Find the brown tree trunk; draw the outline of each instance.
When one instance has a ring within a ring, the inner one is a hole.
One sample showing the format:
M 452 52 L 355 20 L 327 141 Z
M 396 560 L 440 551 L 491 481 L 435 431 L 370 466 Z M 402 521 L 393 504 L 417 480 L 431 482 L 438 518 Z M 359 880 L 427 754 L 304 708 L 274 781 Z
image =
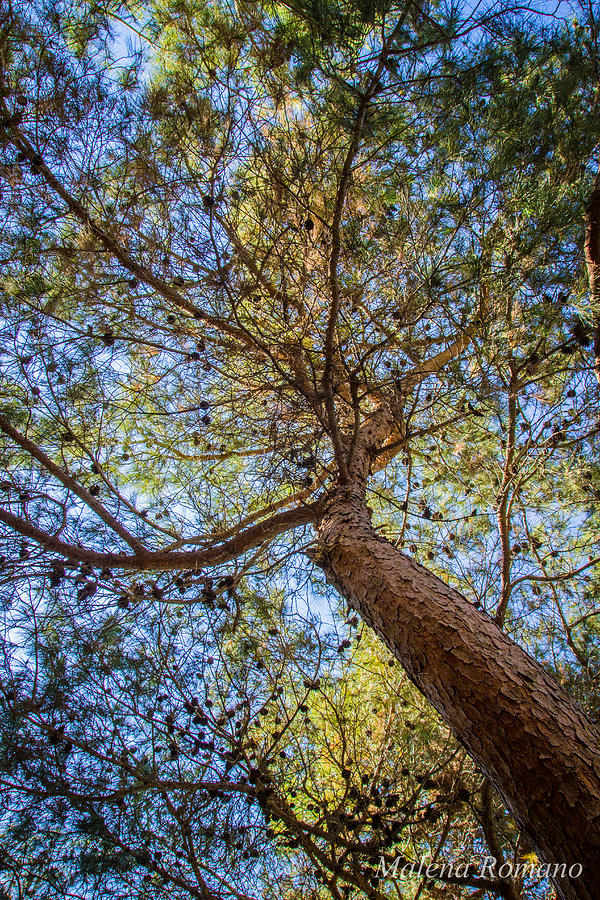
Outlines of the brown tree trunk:
M 586 207 L 586 221 L 584 251 L 588 275 L 590 294 L 590 302 L 594 324 L 593 337 L 593 343 L 594 361 L 596 378 L 600 383 L 600 171 L 596 177 L 593 190 Z
M 545 670 L 462 595 L 392 546 L 372 529 L 362 483 L 356 482 L 339 487 L 329 500 L 319 524 L 319 547 L 312 557 L 345 598 L 390 648 L 421 692 L 430 701 L 500 793 L 509 810 L 536 847 L 544 864 L 583 865 L 581 877 L 556 879 L 557 892 L 565 900 L 597 900 L 600 896 L 600 734 Z

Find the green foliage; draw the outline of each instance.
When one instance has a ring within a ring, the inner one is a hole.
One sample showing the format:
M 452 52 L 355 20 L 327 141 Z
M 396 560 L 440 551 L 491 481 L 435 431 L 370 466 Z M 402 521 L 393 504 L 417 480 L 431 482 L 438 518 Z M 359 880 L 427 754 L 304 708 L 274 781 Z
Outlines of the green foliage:
M 531 849 L 439 718 L 351 611 L 344 611 L 305 555 L 313 536 L 304 520 L 244 544 L 248 533 L 321 497 L 335 479 L 334 441 L 324 399 L 328 328 L 337 291 L 332 402 L 344 446 L 382 401 L 393 404 L 397 422 L 392 444 L 375 461 L 367 492 L 376 528 L 488 612 L 551 671 L 594 719 L 598 718 L 598 398 L 590 341 L 598 321 L 583 265 L 584 211 L 597 173 L 597 52 L 594 20 L 581 27 L 492 9 L 478 18 L 453 6 L 379 2 L 162 1 L 154 3 L 14 4 L 1 29 L 0 175 L 3 216 L 0 280 L 2 463 L 0 588 L 5 618 L 1 763 L 1 883 L 17 897 L 391 897 L 396 887 L 376 874 L 381 855 L 473 862 L 496 844 L 509 858 Z M 407 896 L 470 897 L 477 883 L 451 884 L 401 884 Z M 518 896 L 551 897 L 547 884 L 514 884 Z

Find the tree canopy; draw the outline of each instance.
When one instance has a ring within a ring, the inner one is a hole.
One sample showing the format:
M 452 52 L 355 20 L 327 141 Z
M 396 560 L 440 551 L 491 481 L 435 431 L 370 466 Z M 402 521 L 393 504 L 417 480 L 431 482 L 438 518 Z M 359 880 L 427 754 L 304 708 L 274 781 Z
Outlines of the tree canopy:
M 6 897 L 242 898 L 551 897 L 554 889 L 545 875 L 481 876 L 478 860 L 546 861 L 544 847 L 481 759 L 390 641 L 345 588 L 320 528 L 343 491 L 364 493 L 376 537 L 424 566 L 529 653 L 581 708 L 594 729 L 600 718 L 598 631 L 600 462 L 597 449 L 600 334 L 599 52 L 596 13 L 511 5 L 379 0 L 189 0 L 57 2 L 5 3 L 0 19 L 0 314 L 1 596 L 4 609 L 1 748 L 0 888 Z M 431 863 L 433 874 L 386 878 L 380 860 Z M 459 703 L 467 734 L 473 710 Z

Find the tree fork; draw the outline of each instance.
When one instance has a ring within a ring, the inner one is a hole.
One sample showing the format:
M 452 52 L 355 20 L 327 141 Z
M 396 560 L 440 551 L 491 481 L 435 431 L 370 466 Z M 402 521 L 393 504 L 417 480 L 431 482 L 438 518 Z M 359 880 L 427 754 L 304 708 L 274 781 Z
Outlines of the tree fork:
M 499 792 L 509 810 L 536 847 L 544 864 L 584 867 L 580 877 L 556 878 L 556 889 L 562 900 L 595 900 L 600 882 L 600 735 L 566 693 L 541 666 L 461 594 L 397 549 L 373 530 L 362 484 L 358 479 L 333 491 L 318 525 L 318 545 L 311 555 L 331 582 L 398 658 L 410 678 L 443 718 Z

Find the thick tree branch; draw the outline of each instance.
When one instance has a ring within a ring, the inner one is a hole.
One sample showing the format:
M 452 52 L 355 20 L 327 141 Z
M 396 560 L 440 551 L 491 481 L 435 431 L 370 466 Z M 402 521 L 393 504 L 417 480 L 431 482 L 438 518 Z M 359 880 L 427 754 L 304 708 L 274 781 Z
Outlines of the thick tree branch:
M 503 478 L 499 494 L 499 499 L 497 513 L 497 519 L 501 548 L 501 569 L 500 600 L 495 618 L 496 623 L 501 627 L 503 626 L 512 590 L 511 579 L 511 565 L 512 557 L 510 543 L 511 512 L 510 489 L 514 476 L 514 463 L 516 436 L 517 391 L 517 376 L 514 363 L 511 357 L 510 364 L 511 370 L 508 397 L 508 408 L 507 437 Z
M 283 507 L 288 506 L 292 503 L 303 503 L 314 491 L 307 489 L 298 492 L 290 496 L 284 497 L 269 504 L 241 519 L 233 526 L 210 536 L 206 535 L 200 535 L 192 538 L 184 539 L 164 549 L 167 551 L 178 549 L 182 546 L 192 544 L 220 542 L 229 538 L 260 519 L 275 512 Z
M 584 250 L 589 282 L 590 297 L 594 326 L 593 348 L 596 378 L 600 383 L 600 171 L 595 180 L 594 187 L 585 211 L 585 220 L 586 224 Z
M 353 164 L 358 151 L 365 126 L 368 109 L 380 86 L 379 80 L 384 70 L 386 61 L 389 55 L 389 48 L 400 25 L 399 23 L 390 36 L 381 51 L 375 72 L 370 76 L 368 88 L 362 96 L 357 113 L 351 140 L 341 172 L 335 200 L 331 229 L 331 250 L 329 268 L 329 281 L 331 301 L 326 330 L 324 350 L 325 361 L 322 382 L 328 423 L 340 479 L 343 483 L 348 478 L 348 467 L 338 427 L 334 396 L 334 367 L 336 348 L 335 335 L 338 321 L 340 302 L 340 289 L 338 272 L 341 250 L 341 225 L 347 195 L 351 179 Z
M 474 324 L 469 327 L 445 349 L 422 363 L 419 367 L 402 377 L 397 384 L 397 389 L 403 393 L 407 393 L 429 376 L 441 371 L 446 364 L 457 357 L 466 349 L 476 332 L 477 328 Z M 391 460 L 405 444 L 405 437 L 401 434 L 392 418 L 388 415 L 388 434 L 380 432 L 378 438 L 380 442 L 376 449 L 371 465 L 371 475 L 385 468 Z M 378 417 L 381 421 L 379 428 L 385 431 L 384 416 L 381 412 Z
M 95 551 L 65 542 L 4 509 L 0 509 L 0 521 L 17 533 L 34 541 L 50 551 L 71 559 L 86 563 L 94 567 L 118 568 L 133 571 L 175 571 L 185 569 L 197 569 L 225 564 L 263 543 L 299 526 L 315 522 L 320 511 L 320 500 L 310 504 L 285 511 L 253 526 L 225 541 L 202 550 L 177 552 L 149 551 L 135 555 Z

